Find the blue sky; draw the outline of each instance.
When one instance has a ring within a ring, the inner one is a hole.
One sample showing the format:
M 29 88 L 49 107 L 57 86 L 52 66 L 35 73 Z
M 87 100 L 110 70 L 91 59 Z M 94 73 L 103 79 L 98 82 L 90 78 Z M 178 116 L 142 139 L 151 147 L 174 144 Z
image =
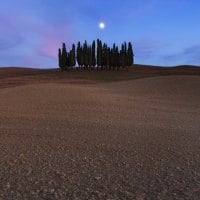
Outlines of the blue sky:
M 100 0 L 7 0 L 0 3 L 0 66 L 18 66 L 27 67 L 50 68 L 57 67 L 57 50 L 64 41 L 69 49 L 73 43 L 86 40 L 91 43 L 93 39 L 101 38 L 103 42 L 107 42 L 111 46 L 114 42 L 120 45 L 123 41 L 131 41 L 134 47 L 135 59 L 135 63 L 169 66 L 185 64 L 200 65 L 200 28 L 199 24 L 200 18 L 200 0 Z M 106 28 L 101 31 L 97 25 L 102 21 L 106 24 Z

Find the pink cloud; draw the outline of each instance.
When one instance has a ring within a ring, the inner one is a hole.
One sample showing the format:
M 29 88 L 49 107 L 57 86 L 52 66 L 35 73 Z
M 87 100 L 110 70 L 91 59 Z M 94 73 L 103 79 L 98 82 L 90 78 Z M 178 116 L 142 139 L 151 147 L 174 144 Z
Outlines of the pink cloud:
M 25 59 L 24 62 L 27 67 L 33 67 L 38 65 L 39 64 L 36 58 L 35 60 L 34 57 L 29 57 Z
M 58 48 L 60 48 L 62 44 L 62 42 L 66 42 L 67 46 L 71 45 L 74 39 L 72 32 L 72 28 L 70 25 L 66 26 L 61 25 L 57 25 L 54 27 L 47 27 L 42 29 L 44 30 L 40 30 L 40 36 L 41 40 L 40 42 L 40 46 L 38 50 L 38 55 L 46 57 L 53 59 L 57 59 L 57 56 Z
M 73 26 L 68 24 L 62 24 L 58 23 L 56 24 L 48 23 L 38 16 L 25 16 L 23 13 L 19 14 L 13 13 L 11 17 L 4 14 L 0 19 L 1 32 L 0 35 L 0 50 L 3 50 L 7 48 L 11 48 L 12 54 L 23 54 L 15 61 L 29 66 L 33 66 L 42 65 L 44 62 L 44 60 L 49 62 L 49 60 L 57 60 L 57 54 L 58 48 L 62 46 L 62 42 L 66 42 L 69 46 L 74 40 L 74 34 L 72 33 L 73 29 Z M 11 47 L 17 46 L 15 45 L 19 45 L 17 51 Z M 2 32 L 3 38 L 1 35 Z

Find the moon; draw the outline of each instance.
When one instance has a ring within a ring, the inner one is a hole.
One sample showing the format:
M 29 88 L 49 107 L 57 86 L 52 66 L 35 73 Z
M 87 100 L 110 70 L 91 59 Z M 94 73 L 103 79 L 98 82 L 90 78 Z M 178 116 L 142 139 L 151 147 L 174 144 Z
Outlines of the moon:
M 100 22 L 99 25 L 100 30 L 101 29 L 105 29 L 105 23 L 104 22 Z

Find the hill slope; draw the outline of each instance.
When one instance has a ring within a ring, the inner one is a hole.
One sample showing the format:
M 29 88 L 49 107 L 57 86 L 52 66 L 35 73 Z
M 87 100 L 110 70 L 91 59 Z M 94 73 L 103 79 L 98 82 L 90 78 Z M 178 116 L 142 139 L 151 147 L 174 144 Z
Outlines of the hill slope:
M 53 83 L 57 82 L 66 83 L 86 83 L 105 82 L 109 82 L 125 80 L 131 80 L 141 78 L 152 77 L 156 76 L 177 75 L 200 75 L 200 67 L 185 66 L 173 67 L 162 67 L 139 65 L 135 65 L 127 70 L 113 71 L 106 71 L 96 70 L 92 71 L 78 70 L 64 71 L 62 72 L 58 69 L 41 69 L 19 68 L 0 68 L 0 88 L 17 86 L 18 85 L 30 84 L 41 83 Z
M 50 82 L 45 84 L 38 83 L 11 88 L 0 89 L 0 147 L 1 151 L 0 158 L 0 181 L 0 194 L 3 199 L 17 198 L 21 199 L 25 198 L 34 199 L 42 198 L 55 199 L 77 198 L 82 199 L 124 199 L 160 199 L 199 199 L 199 184 L 200 174 L 199 167 L 200 159 L 199 155 L 200 111 L 200 76 L 163 76 L 118 82 L 85 85 L 81 84 L 63 84 Z

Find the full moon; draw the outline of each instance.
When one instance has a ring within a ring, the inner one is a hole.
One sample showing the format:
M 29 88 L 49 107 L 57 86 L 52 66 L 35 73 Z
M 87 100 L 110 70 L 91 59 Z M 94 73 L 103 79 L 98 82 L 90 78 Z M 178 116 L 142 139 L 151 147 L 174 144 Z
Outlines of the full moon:
M 104 22 L 100 22 L 99 24 L 99 28 L 102 29 L 106 28 L 105 27 L 105 23 Z

